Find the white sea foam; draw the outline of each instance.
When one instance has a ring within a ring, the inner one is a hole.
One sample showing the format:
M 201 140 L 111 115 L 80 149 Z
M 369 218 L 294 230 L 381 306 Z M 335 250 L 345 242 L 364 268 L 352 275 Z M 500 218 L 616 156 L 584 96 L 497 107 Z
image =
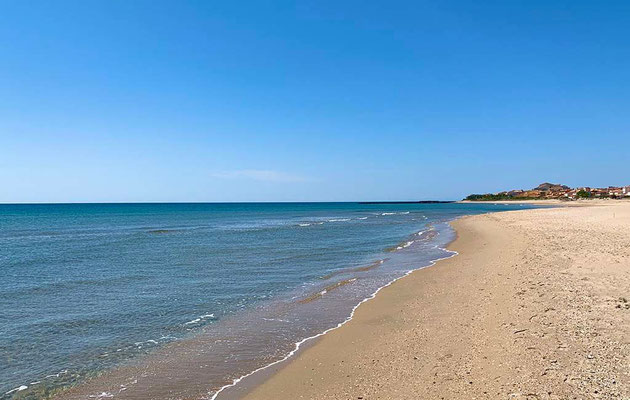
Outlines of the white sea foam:
M 264 318 L 264 317 L 261 319 L 268 321 L 276 321 L 285 323 L 289 323 L 291 321 L 275 318 Z
M 24 390 L 28 388 L 28 386 L 24 385 L 22 385 L 9 391 L 4 394 L 7 395 L 15 392 L 19 392 Z
M 409 241 L 407 242 L 401 246 L 399 246 L 395 249 L 399 250 L 409 247 L 410 245 L 414 243 L 414 241 Z
M 113 398 L 114 396 L 115 395 L 110 392 L 102 392 L 99 394 L 95 394 L 89 395 L 86 397 L 91 398 L 95 398 L 99 399 L 106 398 Z M 117 394 L 119 394 L 124 391 L 128 389 L 125 385 L 121 384 L 119 389 L 118 390 Z M 137 379 L 134 379 L 130 384 L 130 385 L 134 385 L 138 383 Z
M 60 377 L 60 376 L 68 373 L 68 370 L 63 370 L 55 374 L 50 374 L 45 376 L 38 381 L 31 382 L 30 385 L 32 386 L 38 384 L 39 384 L 44 380 L 55 377 Z M 13 393 L 22 391 L 27 389 L 29 385 L 22 385 L 9 391 L 4 394 L 7 395 Z
M 103 392 L 97 395 L 91 395 L 87 397 L 94 398 L 99 398 L 97 399 L 106 398 L 113 398 L 114 396 L 112 393 L 108 392 Z
M 382 216 L 394 215 L 397 213 L 391 212 L 384 212 L 386 213 L 381 213 Z
M 204 314 L 206 315 L 202 315 L 197 318 L 192 320 L 185 323 L 183 324 L 185 325 L 189 325 L 196 324 L 206 319 L 210 318 L 214 318 L 214 314 Z
M 367 215 L 366 217 L 362 217 L 356 218 L 359 220 L 364 220 L 368 218 Z
M 270 363 L 251 372 L 233 380 L 232 383 L 223 386 L 217 390 L 214 394 L 208 393 L 208 400 L 216 400 L 220 393 L 229 388 L 235 386 L 244 379 L 258 372 L 283 362 L 293 356 L 300 348 L 303 343 L 324 335 L 329 332 L 339 328 L 348 322 L 353 319 L 356 310 L 361 304 L 374 298 L 384 288 L 389 286 L 400 279 L 410 274 L 418 269 L 429 267 L 434 265 L 441 260 L 453 257 L 459 254 L 458 252 L 441 248 L 450 254 L 448 256 L 442 257 L 435 260 L 431 260 L 427 266 L 409 270 L 403 275 L 394 279 L 376 290 L 376 291 L 353 307 L 349 317 L 335 326 L 313 336 L 311 336 L 301 340 L 295 344 L 294 349 L 288 353 L 285 357 Z
M 60 377 L 60 376 L 68 373 L 68 370 L 63 370 L 56 374 L 53 374 L 47 375 L 42 379 L 45 379 L 53 377 Z
M 350 221 L 350 218 L 341 218 L 339 219 L 331 219 L 327 221 L 329 222 L 345 222 Z
M 304 227 L 312 225 L 309 223 L 300 223 L 299 226 Z
M 411 213 L 408 211 L 404 211 L 406 212 L 400 212 L 399 214 L 405 215 Z
M 325 289 L 318 293 L 322 296 L 328 293 L 328 289 Z M 357 278 L 353 278 L 346 281 L 349 283 L 351 283 L 357 280 Z

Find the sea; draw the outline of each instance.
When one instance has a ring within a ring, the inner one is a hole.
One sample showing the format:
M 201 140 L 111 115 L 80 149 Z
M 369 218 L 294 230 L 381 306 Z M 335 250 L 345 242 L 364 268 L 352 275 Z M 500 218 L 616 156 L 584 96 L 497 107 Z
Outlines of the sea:
M 440 204 L 282 203 L 139 203 L 130 204 L 0 204 L 0 399 L 41 399 L 74 391 L 91 398 L 212 398 L 247 375 L 291 356 L 302 344 L 349 320 L 358 304 L 372 297 L 379 289 L 415 270 L 456 254 L 445 249 L 456 235 L 448 223 L 460 216 L 529 208 L 525 205 L 444 203 Z

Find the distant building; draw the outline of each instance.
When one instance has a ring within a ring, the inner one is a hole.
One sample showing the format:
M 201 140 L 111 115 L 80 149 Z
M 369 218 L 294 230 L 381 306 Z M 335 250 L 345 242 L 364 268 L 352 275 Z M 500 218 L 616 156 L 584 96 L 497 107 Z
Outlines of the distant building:
M 608 191 L 608 195 L 612 197 L 621 197 L 624 195 L 622 187 L 617 187 L 609 186 Z
M 572 189 L 564 193 L 564 197 L 567 198 L 572 199 L 576 199 L 577 197 L 577 192 L 580 190 L 578 189 Z
M 606 188 L 599 188 L 583 187 L 573 188 L 563 185 L 550 183 L 546 182 L 530 190 L 517 190 L 503 191 L 491 194 L 474 194 L 467 197 L 466 200 L 477 201 L 484 201 L 531 199 L 554 199 L 575 200 L 580 197 L 601 198 L 630 198 L 630 186 L 610 186 Z

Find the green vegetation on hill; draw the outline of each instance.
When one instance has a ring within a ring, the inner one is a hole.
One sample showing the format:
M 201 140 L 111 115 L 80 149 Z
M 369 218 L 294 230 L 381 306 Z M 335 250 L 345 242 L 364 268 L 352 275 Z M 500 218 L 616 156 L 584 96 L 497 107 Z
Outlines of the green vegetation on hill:
M 576 194 L 577 197 L 580 198 L 587 198 L 591 197 L 591 194 L 588 192 L 584 190 L 579 190 Z

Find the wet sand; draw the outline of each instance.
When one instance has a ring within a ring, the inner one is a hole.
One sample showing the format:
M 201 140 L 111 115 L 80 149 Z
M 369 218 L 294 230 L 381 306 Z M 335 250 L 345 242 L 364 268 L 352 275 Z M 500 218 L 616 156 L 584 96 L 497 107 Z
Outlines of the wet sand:
M 575 203 L 589 206 L 517 211 L 466 217 L 454 222 L 459 237 L 449 248 L 461 253 L 456 257 L 438 262 L 435 266 L 419 270 L 380 291 L 376 298 L 361 305 L 350 322 L 322 337 L 249 391 L 245 399 L 449 399 L 497 398 L 504 399 L 630 399 L 630 200 Z

